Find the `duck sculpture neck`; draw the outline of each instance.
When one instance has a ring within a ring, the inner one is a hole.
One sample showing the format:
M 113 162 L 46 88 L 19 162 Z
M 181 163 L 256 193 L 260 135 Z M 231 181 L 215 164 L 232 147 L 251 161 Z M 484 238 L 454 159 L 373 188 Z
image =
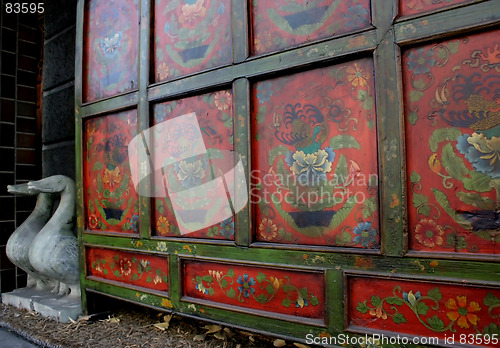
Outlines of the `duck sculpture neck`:
M 55 175 L 41 180 L 28 183 L 28 186 L 35 190 L 46 193 L 60 193 L 60 201 L 56 211 L 51 218 L 43 228 L 36 236 L 30 249 L 29 258 L 31 263 L 40 273 L 49 278 L 54 279 L 60 282 L 59 295 L 80 296 L 78 245 L 77 239 L 74 232 L 75 220 L 75 185 L 72 179 L 62 175 Z
M 23 270 L 27 273 L 27 288 L 33 287 L 36 289 L 53 289 L 57 284 L 36 271 L 29 261 L 29 251 L 34 239 L 51 217 L 54 200 L 54 194 L 50 193 L 43 193 L 29 188 L 27 183 L 16 185 L 7 185 L 8 193 L 25 196 L 32 196 L 37 195 L 36 205 L 33 211 L 28 217 L 12 234 L 8 240 L 6 246 L 6 253 L 11 262 Z

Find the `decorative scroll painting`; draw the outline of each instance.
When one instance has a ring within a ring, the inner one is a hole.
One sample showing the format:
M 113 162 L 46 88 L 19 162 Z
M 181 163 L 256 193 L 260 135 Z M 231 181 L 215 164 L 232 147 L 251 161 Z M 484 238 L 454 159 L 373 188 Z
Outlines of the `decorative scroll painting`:
M 370 0 L 313 0 L 309 1 L 299 0 L 278 0 L 274 1 L 254 0 L 251 3 L 253 40 L 252 45 L 252 54 L 257 55 L 280 50 L 312 41 L 350 32 L 368 27 L 371 22 Z
M 471 0 L 399 0 L 399 7 L 401 15 L 405 16 L 423 13 L 437 10 L 442 8 L 467 2 L 471 2 Z
M 84 150 L 83 159 L 85 211 L 85 227 L 89 230 L 134 233 L 138 233 L 138 222 L 139 216 L 137 195 L 131 180 L 130 169 L 128 158 L 128 145 L 130 141 L 137 133 L 137 110 L 132 110 L 87 120 L 84 124 Z
M 196 114 L 197 123 L 203 139 L 204 145 L 207 150 L 206 154 L 194 156 L 164 168 L 163 171 L 164 181 L 168 182 L 170 197 L 159 197 L 155 199 L 154 231 L 157 236 L 174 236 L 234 240 L 235 236 L 235 228 L 234 217 L 232 216 L 209 227 L 183 234 L 179 227 L 174 211 L 173 201 L 171 196 L 172 192 L 180 192 L 193 189 L 209 183 L 235 167 L 233 132 L 233 117 L 232 94 L 231 90 L 222 90 L 216 92 L 158 104 L 154 108 L 154 120 L 155 124 L 192 112 Z M 190 200 L 183 201 L 185 214 L 194 214 L 199 219 L 209 219 L 221 210 L 218 200 L 205 197 L 200 197 L 199 193 Z M 170 150 L 172 153 L 181 152 L 182 148 Z M 197 210 L 189 209 L 191 203 Z M 184 127 L 178 132 L 186 132 Z M 173 146 L 182 146 L 182 144 L 173 144 Z M 205 203 L 201 204 L 202 208 L 198 208 L 204 199 Z M 227 195 L 223 189 L 222 195 Z
M 409 198 L 410 248 L 419 251 L 498 254 L 500 237 L 500 49 L 499 30 L 411 49 L 404 53 L 403 60 L 407 145 Z
M 253 86 L 253 160 L 251 200 L 254 204 L 255 234 L 256 241 L 283 243 L 353 247 L 375 249 L 379 248 L 378 180 L 377 137 L 375 118 L 373 65 L 371 59 L 362 59 L 356 61 L 259 82 Z M 396 156 L 395 148 L 385 151 L 385 156 Z
M 154 77 L 155 81 L 169 80 L 181 76 L 219 66 L 226 65 L 232 62 L 231 9 L 231 0 L 155 0 L 155 33 L 154 54 L 155 64 Z
M 97 248 L 87 248 L 86 251 L 87 276 L 90 276 L 123 283 L 155 290 L 160 291 L 168 291 L 168 262 L 167 258 L 153 255 L 120 251 L 111 249 Z
M 206 262 L 185 261 L 183 265 L 183 295 L 193 298 L 201 299 L 213 302 L 256 310 L 323 320 L 325 315 L 324 278 L 320 273 L 236 265 Z
M 349 286 L 346 292 L 349 304 L 348 321 L 351 328 L 364 328 L 378 331 L 382 330 L 412 335 L 443 338 L 454 336 L 456 344 L 465 343 L 459 339 L 466 337 L 473 346 L 479 343 L 478 337 L 482 334 L 484 346 L 496 346 L 491 339 L 498 336 L 500 329 L 500 290 L 496 288 L 486 288 L 426 282 L 399 280 L 386 280 L 364 277 L 351 277 L 349 281 Z
M 115 95 L 138 88 L 139 9 L 139 0 L 90 0 L 88 2 L 84 43 L 85 50 L 84 54 L 83 83 L 84 103 Z

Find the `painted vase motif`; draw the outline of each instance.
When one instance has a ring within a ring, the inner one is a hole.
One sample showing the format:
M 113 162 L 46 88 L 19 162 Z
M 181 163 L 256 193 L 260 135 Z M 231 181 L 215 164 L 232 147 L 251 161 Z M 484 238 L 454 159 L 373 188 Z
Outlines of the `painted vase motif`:
M 118 1 L 114 0 L 107 1 L 99 0 L 93 0 L 88 3 L 88 16 L 86 24 L 84 62 L 84 89 L 84 103 L 112 96 L 138 88 L 139 5 L 137 0 Z M 137 20 L 129 20 L 134 17 Z
M 86 228 L 90 230 L 134 233 L 138 233 L 138 223 L 139 217 L 137 195 L 132 183 L 128 158 L 128 144 L 137 132 L 137 112 L 134 110 L 92 119 L 85 122 L 84 176 Z
M 155 0 L 155 44 L 154 48 L 155 58 L 155 81 L 161 81 L 168 80 L 188 74 L 232 63 L 231 9 L 231 1 L 225 0 L 177 0 L 173 1 Z
M 222 90 L 216 92 L 169 102 L 162 103 L 155 106 L 154 111 L 155 123 L 158 124 L 171 118 L 191 112 L 196 113 L 203 141 L 207 149 L 207 153 L 182 160 L 175 164 L 163 169 L 163 175 L 168 183 L 170 192 L 177 192 L 194 188 L 211 181 L 222 173 L 225 173 L 234 167 L 234 145 L 232 103 L 232 94 L 230 90 Z M 233 216 L 206 228 L 191 232 L 186 234 L 182 234 L 174 213 L 174 202 L 166 196 L 165 198 L 155 198 L 155 234 L 162 237 L 181 236 L 185 237 L 235 240 L 235 224 Z M 204 209 L 175 209 L 180 212 L 180 218 L 185 221 L 210 218 L 211 211 L 219 209 L 216 200 L 206 199 L 206 202 L 200 202 L 201 197 L 192 197 L 193 202 L 197 202 L 196 206 L 204 206 Z M 197 219 L 192 219 L 189 215 L 193 215 Z M 192 203 L 185 201 L 186 206 Z M 231 154 L 229 159 L 227 154 Z
M 256 239 L 260 241 L 284 243 L 377 248 L 379 243 L 378 221 L 377 166 L 375 116 L 373 97 L 373 68 L 371 60 L 364 59 L 351 63 L 319 69 L 256 83 L 253 88 L 254 102 L 253 116 L 255 133 L 253 146 L 255 152 L 252 175 L 253 183 L 251 195 L 254 206 L 256 222 Z

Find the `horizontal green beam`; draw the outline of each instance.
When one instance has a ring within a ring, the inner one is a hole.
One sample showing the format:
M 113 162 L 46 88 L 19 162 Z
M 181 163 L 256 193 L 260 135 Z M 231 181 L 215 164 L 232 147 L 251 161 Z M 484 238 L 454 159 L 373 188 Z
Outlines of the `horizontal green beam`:
M 377 46 L 375 30 L 371 30 L 348 37 L 341 37 L 302 47 L 288 51 L 255 59 L 250 59 L 242 63 L 190 76 L 174 81 L 158 84 L 150 87 L 148 97 L 150 101 L 160 100 L 164 98 L 176 98 L 206 89 L 230 85 L 234 79 L 243 77 L 250 78 L 262 77 L 271 74 L 301 67 L 310 67 L 319 63 L 343 57 L 354 53 L 358 54 L 371 51 Z
M 373 29 L 350 36 L 339 37 L 279 53 L 256 59 L 251 58 L 243 62 L 185 77 L 181 79 L 150 85 L 148 91 L 148 101 L 155 101 L 186 96 L 200 91 L 225 87 L 229 88 L 234 79 L 243 77 L 250 78 L 262 78 L 268 75 L 293 69 L 313 67 L 320 63 L 343 58 L 351 54 L 368 54 L 377 47 L 377 32 Z M 139 92 L 131 92 L 119 96 L 83 105 L 80 111 L 82 118 L 98 114 L 107 113 L 139 104 Z
M 465 260 L 445 259 L 443 254 L 435 255 L 429 254 L 425 257 L 394 257 L 367 253 L 365 249 L 356 248 L 346 249 L 331 248 L 323 251 L 305 250 L 293 250 L 280 248 L 280 245 L 273 244 L 273 248 L 247 247 L 237 247 L 234 243 L 216 244 L 193 243 L 192 241 L 135 239 L 88 234 L 84 233 L 82 239 L 87 246 L 121 249 L 129 251 L 147 252 L 159 254 L 182 255 L 203 258 L 214 258 L 213 262 L 228 260 L 235 260 L 239 263 L 252 266 L 257 264 L 266 267 L 286 267 L 304 269 L 334 269 L 346 271 L 359 270 L 378 272 L 382 275 L 408 274 L 414 276 L 425 275 L 430 281 L 439 279 L 443 277 L 461 279 L 468 279 L 488 284 L 493 280 L 500 280 L 500 263 L 483 260 Z M 496 256 L 492 255 L 490 260 L 495 260 Z M 458 255 L 449 255 L 456 258 Z
M 430 39 L 435 39 L 440 37 L 460 34 L 470 32 L 471 29 L 477 29 L 491 26 L 500 22 L 500 2 L 496 0 L 476 4 L 473 6 L 465 6 L 447 11 L 440 12 L 423 17 L 416 18 L 408 20 L 402 20 L 394 26 L 395 30 L 396 42 L 400 44 L 412 43 L 423 40 Z
M 82 118 L 88 117 L 89 116 L 107 113 L 116 112 L 124 109 L 128 109 L 137 105 L 139 101 L 139 93 L 136 91 L 111 98 L 102 100 L 92 103 L 83 105 L 80 109 L 80 114 Z

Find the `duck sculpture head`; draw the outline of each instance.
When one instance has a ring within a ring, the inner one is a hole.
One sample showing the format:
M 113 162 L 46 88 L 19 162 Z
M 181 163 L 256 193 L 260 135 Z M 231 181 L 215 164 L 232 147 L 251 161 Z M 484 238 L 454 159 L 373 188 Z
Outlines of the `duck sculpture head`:
M 56 175 L 36 181 L 30 181 L 28 184 L 28 189 L 35 190 L 39 192 L 50 193 L 61 192 L 70 190 L 74 190 L 74 182 L 69 178 L 65 176 L 61 175 Z
M 64 221 L 68 229 L 73 229 L 75 220 L 74 214 L 76 209 L 75 202 L 75 185 L 72 179 L 63 175 L 55 175 L 36 181 L 32 181 L 28 182 L 28 187 L 42 193 L 60 193 L 60 201 L 58 207 L 51 220 L 55 220 L 60 219 Z M 63 207 L 65 209 L 58 209 Z

